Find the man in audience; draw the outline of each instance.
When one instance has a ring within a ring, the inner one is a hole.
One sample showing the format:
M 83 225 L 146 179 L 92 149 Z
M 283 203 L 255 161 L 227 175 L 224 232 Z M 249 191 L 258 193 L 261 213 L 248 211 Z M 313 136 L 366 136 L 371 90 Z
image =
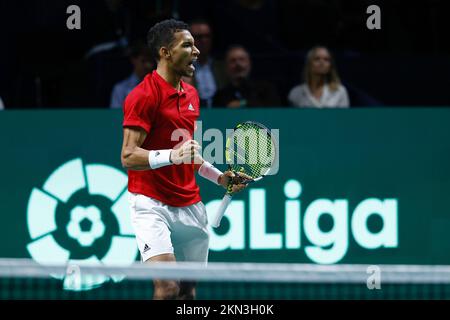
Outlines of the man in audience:
M 154 67 L 154 63 L 151 59 L 151 54 L 149 49 L 143 44 L 139 44 L 131 48 L 130 53 L 130 60 L 133 67 L 133 73 L 129 77 L 122 81 L 116 84 L 113 89 L 111 96 L 110 108 L 122 108 L 124 100 L 134 87 L 140 83 L 148 73 L 152 71 Z
M 227 50 L 225 59 L 226 69 L 229 79 L 230 84 L 217 92 L 213 101 L 214 106 L 234 108 L 248 107 L 280 106 L 280 101 L 279 96 L 275 87 L 269 82 L 251 79 L 250 75 L 251 69 L 251 59 L 248 51 L 243 46 L 237 45 L 233 45 Z
M 195 86 L 199 94 L 200 100 L 200 106 L 210 108 L 212 105 L 214 94 L 225 85 L 226 81 L 225 67 L 223 62 L 212 57 L 211 53 L 212 49 L 212 31 L 209 23 L 204 20 L 196 20 L 190 23 L 190 31 L 195 40 L 195 44 L 200 52 L 198 59 L 194 64 L 196 70 L 194 76 L 191 80 L 187 79 L 188 82 Z

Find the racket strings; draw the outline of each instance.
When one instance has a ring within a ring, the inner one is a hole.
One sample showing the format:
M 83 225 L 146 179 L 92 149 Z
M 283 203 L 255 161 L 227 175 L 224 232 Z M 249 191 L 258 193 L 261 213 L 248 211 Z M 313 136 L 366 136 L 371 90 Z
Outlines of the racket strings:
M 250 176 L 255 179 L 264 175 L 269 170 L 273 163 L 275 150 L 273 141 L 267 130 L 252 123 L 245 123 L 237 127 L 231 138 L 230 136 L 232 142 L 226 150 L 227 154 L 227 161 L 234 171 L 242 172 Z

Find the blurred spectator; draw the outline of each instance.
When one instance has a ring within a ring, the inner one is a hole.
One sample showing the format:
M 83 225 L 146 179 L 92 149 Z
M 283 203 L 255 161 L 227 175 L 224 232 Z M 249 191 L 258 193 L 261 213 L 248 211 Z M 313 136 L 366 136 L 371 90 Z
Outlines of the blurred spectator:
M 131 47 L 130 58 L 131 63 L 133 66 L 133 73 L 126 79 L 116 84 L 114 87 L 111 95 L 110 108 L 122 108 L 124 100 L 129 93 L 136 85 L 140 83 L 149 72 L 151 72 L 154 67 L 154 63 L 151 57 L 150 51 L 144 44 L 139 44 L 132 48 Z
M 4 110 L 4 105 L 2 100 L 0 96 L 0 110 Z
M 235 108 L 244 107 L 277 106 L 281 103 L 276 88 L 268 82 L 256 80 L 250 78 L 251 66 L 251 59 L 247 50 L 243 47 L 239 45 L 234 45 L 227 50 L 225 58 L 226 68 L 230 83 L 225 87 L 217 92 L 213 102 L 214 106 Z
M 212 31 L 209 23 L 203 20 L 196 20 L 190 23 L 190 31 L 195 40 L 196 47 L 201 51 L 198 59 L 194 64 L 195 68 L 196 68 L 192 82 L 198 91 L 200 99 L 200 106 L 212 107 L 213 98 L 216 91 L 224 86 L 226 82 L 225 68 L 223 61 L 217 60 L 211 56 L 212 42 Z
M 296 86 L 289 91 L 288 99 L 291 105 L 299 107 L 334 108 L 345 108 L 349 107 L 349 97 L 346 89 L 341 83 L 333 57 L 327 48 L 318 46 L 308 51 L 306 59 L 304 77 L 304 83 Z

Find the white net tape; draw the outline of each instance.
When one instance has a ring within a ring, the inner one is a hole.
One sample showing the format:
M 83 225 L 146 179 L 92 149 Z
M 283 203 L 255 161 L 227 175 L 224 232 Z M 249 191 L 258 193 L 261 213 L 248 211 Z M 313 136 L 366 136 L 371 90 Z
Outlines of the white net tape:
M 369 275 L 373 272 L 374 268 L 379 271 L 382 283 L 417 284 L 425 283 L 438 284 L 450 284 L 450 266 L 438 265 L 375 265 L 377 266 L 354 264 L 322 265 L 308 264 L 249 263 L 222 263 L 212 262 L 207 265 L 188 262 L 179 262 L 175 263 L 163 262 L 148 264 L 136 263 L 129 266 L 109 266 L 41 265 L 29 259 L 0 259 L 0 278 L 46 278 L 51 274 L 66 275 L 76 269 L 84 275 L 124 276 L 130 280 L 147 279 L 169 279 L 197 281 L 254 282 L 324 283 L 365 283 Z

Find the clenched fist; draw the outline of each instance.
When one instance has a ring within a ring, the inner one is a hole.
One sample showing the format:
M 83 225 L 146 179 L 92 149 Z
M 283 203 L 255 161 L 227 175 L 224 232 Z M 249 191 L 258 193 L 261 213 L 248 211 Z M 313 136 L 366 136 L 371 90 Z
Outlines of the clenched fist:
M 201 148 L 199 144 L 194 140 L 189 140 L 184 143 L 178 148 L 171 151 L 170 157 L 170 161 L 176 165 L 183 164 L 202 164 L 203 159 L 199 152 Z

